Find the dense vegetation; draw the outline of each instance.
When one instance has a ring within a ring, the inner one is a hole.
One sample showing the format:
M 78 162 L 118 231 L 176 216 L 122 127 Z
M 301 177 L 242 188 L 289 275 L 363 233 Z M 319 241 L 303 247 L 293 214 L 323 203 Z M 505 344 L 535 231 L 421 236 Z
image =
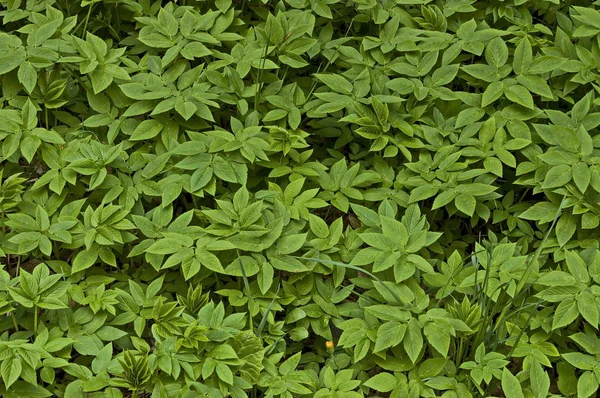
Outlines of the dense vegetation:
M 592 1 L 529 0 L 177 0 L 0 0 L 0 223 L 0 395 L 4 397 L 363 397 L 594 397 L 599 386 L 600 224 L 600 12 Z

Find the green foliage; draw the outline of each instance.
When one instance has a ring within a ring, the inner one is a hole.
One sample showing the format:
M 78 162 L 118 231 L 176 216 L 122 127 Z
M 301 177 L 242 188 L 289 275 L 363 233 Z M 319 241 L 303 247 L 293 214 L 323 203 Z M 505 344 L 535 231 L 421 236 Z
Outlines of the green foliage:
M 2 397 L 322 397 L 593 397 L 600 386 L 600 134 L 600 2 L 547 0 L 280 0 L 206 1 L 0 0 L 0 379 Z

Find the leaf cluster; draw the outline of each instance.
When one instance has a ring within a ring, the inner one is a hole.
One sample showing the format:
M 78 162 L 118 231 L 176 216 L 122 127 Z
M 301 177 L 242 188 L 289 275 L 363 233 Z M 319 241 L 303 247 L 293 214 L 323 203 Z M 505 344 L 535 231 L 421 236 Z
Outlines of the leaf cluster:
M 242 0 L 138 0 L 0 0 L 0 395 L 4 397 L 296 397 L 595 397 L 600 384 L 600 134 L 600 2 L 547 0 Z

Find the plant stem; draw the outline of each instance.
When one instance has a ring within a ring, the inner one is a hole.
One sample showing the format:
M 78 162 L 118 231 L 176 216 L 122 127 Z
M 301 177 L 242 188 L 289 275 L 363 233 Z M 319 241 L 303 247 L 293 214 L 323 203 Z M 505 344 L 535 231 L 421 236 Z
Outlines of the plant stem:
M 283 83 L 285 81 L 288 71 L 289 67 L 290 66 L 286 65 L 284 71 L 282 79 L 281 79 Z
M 249 326 L 251 331 L 254 332 L 252 313 L 252 308 L 254 303 L 252 295 L 250 289 L 248 280 L 242 261 L 240 257 L 239 249 L 236 249 L 237 256 L 239 261 L 245 287 L 247 291 L 248 297 L 249 321 Z
M 254 105 L 254 110 L 257 111 L 258 109 L 258 103 L 260 95 L 263 85 L 262 80 L 262 76 L 264 68 L 266 62 L 266 58 L 268 54 L 268 50 L 270 39 L 270 37 L 268 37 L 262 59 L 261 60 L 261 67 L 258 72 L 258 85 L 257 90 L 255 94 Z
M 556 213 L 553 221 L 537 249 L 534 254 L 527 268 L 518 284 L 516 288 L 515 294 L 518 294 L 522 290 L 534 267 L 538 260 L 541 253 L 550 234 L 554 228 L 563 209 L 566 204 L 566 198 L 563 198 Z
M 117 38 L 120 42 L 120 36 L 119 32 L 121 32 L 120 20 L 119 11 L 119 5 L 116 1 L 115 6 L 115 13 L 116 19 L 117 29 L 115 33 L 117 34 Z
M 325 67 L 321 73 L 325 73 L 330 65 L 333 63 L 337 56 L 342 45 L 338 45 L 340 46 L 337 46 L 336 50 L 332 56 L 328 61 Z M 315 81 L 310 90 L 309 93 L 306 98 L 306 102 L 309 102 L 312 97 L 312 96 L 317 85 L 317 82 Z M 354 19 L 352 19 L 348 27 L 344 36 L 344 38 L 347 37 L 352 26 L 354 21 Z M 320 71 L 321 64 L 318 68 L 317 73 L 321 72 Z
M 257 337 L 261 338 L 260 337 L 265 326 L 267 321 L 268 316 L 270 313 L 272 307 L 279 292 L 281 285 L 279 284 L 278 288 L 275 294 L 277 295 L 272 299 L 272 300 L 265 311 L 262 318 L 260 323 L 259 324 L 258 329 L 256 333 Z
M 34 307 L 34 333 L 37 337 L 38 331 L 38 308 L 36 307 Z
M 401 305 L 404 303 L 397 294 L 387 285 L 383 283 L 383 281 L 373 274 L 366 270 L 362 268 L 339 262 L 314 258 L 305 258 L 303 257 L 291 256 L 298 259 L 310 261 L 318 263 L 333 265 L 339 266 L 354 270 L 365 274 L 381 284 L 381 286 L 385 288 L 397 302 L 397 305 Z
M 516 298 L 526 291 L 525 286 L 532 272 L 534 267 L 537 263 L 540 255 L 551 232 L 554 228 L 566 203 L 565 204 L 566 199 L 564 198 L 558 208 L 553 221 L 533 255 L 515 290 L 514 297 L 510 302 L 506 304 L 498 316 L 495 325 L 490 332 L 496 331 L 496 334 L 499 334 L 498 329 L 504 325 L 506 314 L 509 309 L 512 308 Z M 500 302 L 500 296 L 498 300 Z
M 533 316 L 535 312 L 535 309 L 530 313 L 525 325 L 524 326 L 520 331 L 517 337 L 508 354 L 507 353 L 507 357 L 511 357 L 512 354 L 515 349 L 518 345 L 524 333 L 526 328 L 528 327 Z
M 464 344 L 464 338 L 460 338 L 456 361 L 455 362 L 455 363 L 460 364 L 462 363 L 463 354 Z
M 336 370 L 340 370 L 340 369 L 339 365 L 338 365 L 334 355 L 334 351 L 332 351 L 330 355 L 330 360 L 332 360 L 335 366 Z
M 93 5 L 93 4 L 88 7 L 88 13 L 87 13 L 84 25 L 83 24 L 82 38 L 85 39 L 85 34 L 87 30 L 87 26 L 90 18 Z

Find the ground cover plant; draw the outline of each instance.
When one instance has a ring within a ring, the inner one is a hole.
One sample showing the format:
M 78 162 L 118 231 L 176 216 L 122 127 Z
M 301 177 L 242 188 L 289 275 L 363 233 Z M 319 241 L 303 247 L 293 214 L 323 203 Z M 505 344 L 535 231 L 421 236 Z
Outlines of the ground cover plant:
M 600 2 L 547 0 L 220 0 L 216 1 L 88 0 L 0 0 L 0 60 L 0 396 L 5 397 L 429 397 L 596 397 L 600 379 L 600 340 L 598 336 L 600 293 L 600 95 Z

